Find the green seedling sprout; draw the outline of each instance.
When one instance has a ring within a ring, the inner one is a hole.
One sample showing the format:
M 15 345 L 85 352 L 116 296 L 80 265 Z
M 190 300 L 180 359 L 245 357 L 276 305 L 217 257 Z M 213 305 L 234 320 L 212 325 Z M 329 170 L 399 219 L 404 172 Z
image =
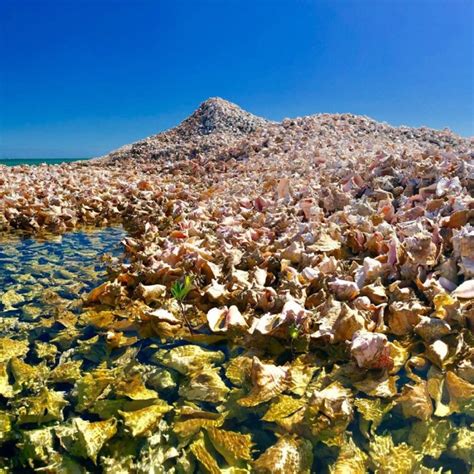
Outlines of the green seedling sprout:
M 298 338 L 300 335 L 300 329 L 298 324 L 294 323 L 288 327 L 288 335 L 290 339 L 291 348 L 291 352 L 294 358 L 294 343 Z
M 184 281 L 177 281 L 172 284 L 171 289 L 171 293 L 172 295 L 178 303 L 180 308 L 183 319 L 192 335 L 193 331 L 192 326 L 187 318 L 184 306 L 184 301 L 188 294 L 192 288 L 192 278 L 188 275 L 184 277 Z

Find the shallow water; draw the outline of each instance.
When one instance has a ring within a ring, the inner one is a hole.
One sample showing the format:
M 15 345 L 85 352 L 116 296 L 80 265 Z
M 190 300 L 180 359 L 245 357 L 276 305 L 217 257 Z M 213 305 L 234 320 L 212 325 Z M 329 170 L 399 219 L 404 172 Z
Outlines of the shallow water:
M 0 297 L 4 316 L 18 316 L 23 321 L 30 321 L 49 315 L 50 311 L 68 307 L 72 304 L 76 304 L 81 296 L 101 283 L 106 277 L 105 265 L 100 258 L 107 253 L 113 256 L 121 254 L 120 240 L 125 236 L 122 228 L 108 228 L 103 230 L 73 232 L 60 236 L 54 236 L 38 239 L 7 236 L 0 237 Z

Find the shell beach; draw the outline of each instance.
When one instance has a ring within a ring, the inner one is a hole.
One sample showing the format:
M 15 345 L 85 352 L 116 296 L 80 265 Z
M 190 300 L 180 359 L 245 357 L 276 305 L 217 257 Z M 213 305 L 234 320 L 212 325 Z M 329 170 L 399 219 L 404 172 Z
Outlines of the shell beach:
M 211 473 L 472 473 L 474 461 L 474 141 L 445 130 L 389 126 L 366 117 L 347 114 L 323 114 L 274 122 L 257 117 L 222 99 L 212 97 L 175 128 L 88 161 L 55 165 L 0 167 L 0 392 L 0 472 Z M 18 244 L 28 238 L 32 257 L 20 269 Z M 63 248 L 42 252 L 42 242 L 62 241 Z

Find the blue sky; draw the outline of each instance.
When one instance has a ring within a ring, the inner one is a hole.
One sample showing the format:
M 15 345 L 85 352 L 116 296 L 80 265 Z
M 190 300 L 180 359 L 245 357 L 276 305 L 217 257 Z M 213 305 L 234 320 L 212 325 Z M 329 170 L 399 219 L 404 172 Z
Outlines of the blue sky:
M 326 112 L 348 112 L 365 115 L 397 125 L 448 127 L 465 136 L 474 135 L 474 39 L 473 35 L 474 7 L 472 0 L 331 0 L 325 1 L 271 0 L 149 0 L 0 0 L 0 157 L 74 157 L 97 156 L 121 145 L 173 126 L 192 112 L 202 101 L 211 96 L 221 96 L 252 112 L 272 119 Z

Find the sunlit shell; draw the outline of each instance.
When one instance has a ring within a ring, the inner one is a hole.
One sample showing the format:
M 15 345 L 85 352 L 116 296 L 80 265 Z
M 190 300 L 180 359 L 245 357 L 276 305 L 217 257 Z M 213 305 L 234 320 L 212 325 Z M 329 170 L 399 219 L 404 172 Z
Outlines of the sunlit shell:
M 137 291 L 137 296 L 141 297 L 147 305 L 153 302 L 157 302 L 163 299 L 167 295 L 167 290 L 166 286 L 160 284 L 150 285 L 144 285 L 140 283 L 137 288 L 136 293 Z
M 340 279 L 337 278 L 333 281 L 328 284 L 329 289 L 333 292 L 338 300 L 352 300 L 359 295 L 359 289 L 358 285 L 354 282 Z
M 389 315 L 388 319 L 389 327 L 392 333 L 399 336 L 409 334 L 420 321 L 420 317 L 429 313 L 430 309 L 422 305 L 417 301 L 406 302 L 398 301 L 389 305 Z
M 358 331 L 353 335 L 351 343 L 351 354 L 355 359 L 359 367 L 367 368 L 371 369 L 376 368 L 393 368 L 393 361 L 390 356 L 390 348 L 387 344 L 388 340 L 384 334 L 367 332 L 365 331 Z
M 462 273 L 468 278 L 474 276 L 474 229 L 472 225 L 469 224 L 464 226 L 459 230 L 454 230 L 453 245 L 454 253 L 460 260 L 460 265 Z
M 332 238 L 329 234 L 323 233 L 315 243 L 311 245 L 311 249 L 316 251 L 325 252 L 331 252 L 337 250 L 341 248 L 341 242 Z
M 407 238 L 404 242 L 403 246 L 412 260 L 418 264 L 429 265 L 433 265 L 437 259 L 437 248 L 432 240 L 432 236 L 427 232 L 420 232 Z
M 401 394 L 398 398 L 398 403 L 402 404 L 402 409 L 405 417 L 413 416 L 425 421 L 429 419 L 433 413 L 433 405 L 428 390 L 426 382 L 423 381 L 418 384 L 413 386 L 408 384 L 404 386 Z
M 125 292 L 123 287 L 117 282 L 106 282 L 101 285 L 90 292 L 90 293 L 87 297 L 87 303 L 91 304 L 95 303 L 99 303 L 107 305 L 112 306 L 125 296 Z
M 380 276 L 383 270 L 383 266 L 380 261 L 369 257 L 365 257 L 363 263 L 363 265 L 356 271 L 355 276 L 355 281 L 360 289 L 374 280 Z
M 456 308 L 459 304 L 457 300 L 448 294 L 443 292 L 444 293 L 439 293 L 434 296 L 433 301 L 435 308 L 435 314 L 436 318 L 444 319 L 448 318 L 450 311 Z
M 365 286 L 361 289 L 360 294 L 364 296 L 368 297 L 371 302 L 378 305 L 387 302 L 387 294 L 386 289 L 383 285 L 376 283 L 369 285 Z
M 248 395 L 237 402 L 242 406 L 251 407 L 270 400 L 281 393 L 289 387 L 289 367 L 281 367 L 271 364 L 262 363 L 257 357 L 254 356 L 251 375 L 252 381 L 252 389 Z
M 283 337 L 288 337 L 288 327 L 293 324 L 303 327 L 307 327 L 308 316 L 308 312 L 296 301 L 290 298 L 283 306 L 280 314 L 265 314 L 259 318 L 254 318 L 252 326 L 248 331 L 252 334 L 255 332 L 265 335 L 273 335 Z
M 474 299 L 474 279 L 472 279 L 464 282 L 460 285 L 453 291 L 451 295 L 458 298 L 463 299 Z
M 430 342 L 440 338 L 447 335 L 451 332 L 451 328 L 449 324 L 442 320 L 437 318 L 430 318 L 425 316 L 421 316 L 420 321 L 414 328 L 415 332 L 422 337 L 425 341 Z
M 399 377 L 395 376 L 380 375 L 374 374 L 370 374 L 362 380 L 357 382 L 354 382 L 354 386 L 359 390 L 370 396 L 385 398 L 389 398 L 394 397 L 397 393 L 397 387 L 396 383 Z
M 213 308 L 207 312 L 207 320 L 209 327 L 212 332 L 225 332 L 231 329 L 244 329 L 248 327 L 246 320 L 235 305 L 228 307 L 221 308 Z
M 220 284 L 217 280 L 212 280 L 211 284 L 206 287 L 205 292 L 206 296 L 207 296 L 213 301 L 218 302 L 223 300 L 225 295 L 228 293 L 224 285 Z

